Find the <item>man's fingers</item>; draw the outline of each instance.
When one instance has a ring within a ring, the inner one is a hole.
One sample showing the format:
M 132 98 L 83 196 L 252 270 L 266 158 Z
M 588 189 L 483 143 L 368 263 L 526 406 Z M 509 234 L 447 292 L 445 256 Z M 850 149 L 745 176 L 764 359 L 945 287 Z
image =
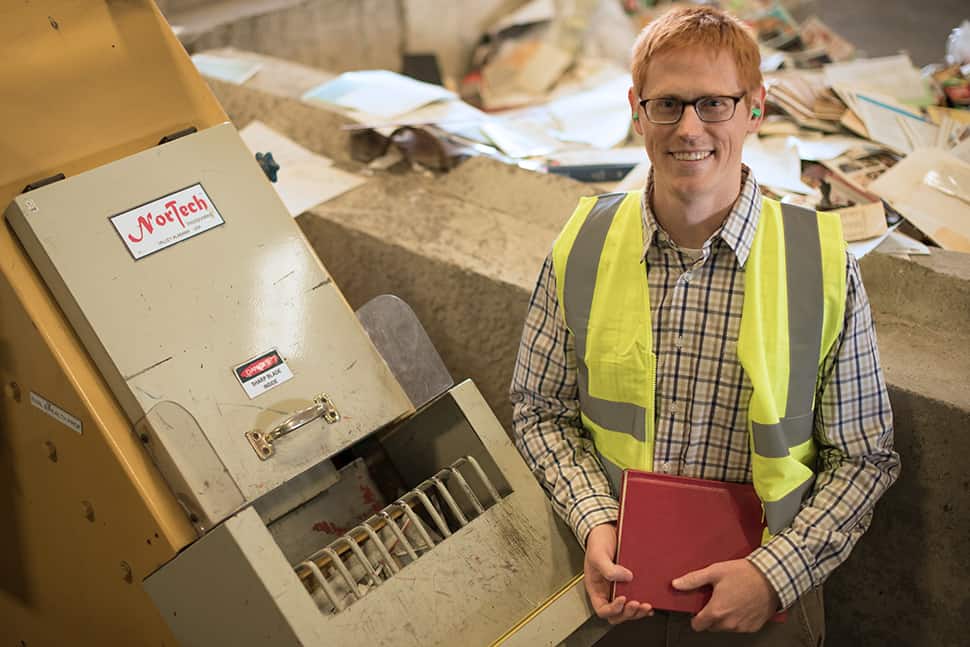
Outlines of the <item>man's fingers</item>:
M 673 580 L 672 585 L 676 590 L 687 591 L 696 589 L 706 585 L 713 585 L 718 580 L 718 570 L 715 564 L 706 568 L 691 572 Z
M 612 617 L 608 618 L 609 624 L 617 624 L 641 618 L 645 616 L 651 605 L 639 603 L 635 601 L 631 601 L 626 603 L 619 613 Z
M 614 563 L 608 556 L 602 555 L 590 556 L 589 563 L 603 578 L 611 582 L 627 582 L 632 580 L 633 576 L 632 572 L 628 569 Z
M 610 602 L 606 602 L 604 597 L 602 602 L 598 605 L 591 595 L 591 602 L 598 617 L 612 621 L 612 619 L 622 613 L 627 598 L 620 596 Z
M 706 631 L 712 628 L 716 621 L 714 615 L 710 610 L 708 604 L 696 615 L 691 619 L 691 626 L 693 630 L 697 632 Z

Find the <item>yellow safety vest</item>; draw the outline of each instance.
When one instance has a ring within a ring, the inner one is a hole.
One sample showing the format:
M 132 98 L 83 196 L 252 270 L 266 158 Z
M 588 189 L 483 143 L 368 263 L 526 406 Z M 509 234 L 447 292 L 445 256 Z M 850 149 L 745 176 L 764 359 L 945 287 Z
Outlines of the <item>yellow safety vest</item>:
M 839 216 L 764 199 L 751 250 L 744 267 L 744 301 L 737 346 L 738 358 L 753 387 L 747 413 L 754 487 L 764 505 L 768 534 L 773 535 L 789 526 L 814 481 L 815 454 L 813 409 L 819 368 L 842 329 L 845 305 L 845 249 Z M 575 342 L 582 423 L 591 436 L 604 467 L 616 492 L 624 467 L 652 471 L 654 449 L 656 358 L 653 348 L 647 275 L 641 260 L 644 240 L 641 217 L 641 191 L 583 198 L 552 248 L 560 310 Z

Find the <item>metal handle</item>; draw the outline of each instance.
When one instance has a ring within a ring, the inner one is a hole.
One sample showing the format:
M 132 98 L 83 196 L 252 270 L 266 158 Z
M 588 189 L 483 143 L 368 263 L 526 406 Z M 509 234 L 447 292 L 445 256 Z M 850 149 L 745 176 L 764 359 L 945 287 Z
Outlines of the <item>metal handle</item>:
M 321 417 L 328 423 L 332 424 L 340 420 L 340 416 L 332 402 L 326 394 L 320 394 L 314 398 L 314 404 L 298 411 L 293 414 L 271 430 L 265 433 L 255 430 L 246 432 L 245 436 L 253 447 L 258 457 L 262 460 L 266 460 L 274 454 L 273 442 Z

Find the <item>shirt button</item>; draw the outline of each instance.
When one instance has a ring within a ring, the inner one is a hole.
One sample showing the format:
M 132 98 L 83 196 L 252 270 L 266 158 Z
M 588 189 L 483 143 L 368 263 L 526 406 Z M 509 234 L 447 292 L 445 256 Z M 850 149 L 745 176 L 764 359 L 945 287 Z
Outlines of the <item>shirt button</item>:
M 669 408 L 671 413 L 675 415 L 679 413 L 679 406 L 677 402 L 672 402 Z
M 692 277 L 692 273 L 691 271 L 687 271 L 682 275 L 682 279 L 684 283 L 689 283 Z
M 675 347 L 679 349 L 682 349 L 684 345 L 684 338 L 681 334 L 675 338 Z
M 663 462 L 660 467 L 662 473 L 667 474 L 670 472 L 670 463 L 668 462 Z

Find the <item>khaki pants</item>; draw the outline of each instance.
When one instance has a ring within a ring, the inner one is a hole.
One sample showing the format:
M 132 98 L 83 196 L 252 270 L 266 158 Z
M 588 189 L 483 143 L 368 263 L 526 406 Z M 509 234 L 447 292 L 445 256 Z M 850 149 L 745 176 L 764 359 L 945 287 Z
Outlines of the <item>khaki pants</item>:
M 791 607 L 784 623 L 768 622 L 758 633 L 744 634 L 717 632 L 694 632 L 690 626 L 691 615 L 680 613 L 658 612 L 652 617 L 633 622 L 624 623 L 614 628 L 602 639 L 596 643 L 596 647 L 792 647 L 820 647 L 824 646 L 825 630 L 822 589 L 818 588 L 806 594 Z

